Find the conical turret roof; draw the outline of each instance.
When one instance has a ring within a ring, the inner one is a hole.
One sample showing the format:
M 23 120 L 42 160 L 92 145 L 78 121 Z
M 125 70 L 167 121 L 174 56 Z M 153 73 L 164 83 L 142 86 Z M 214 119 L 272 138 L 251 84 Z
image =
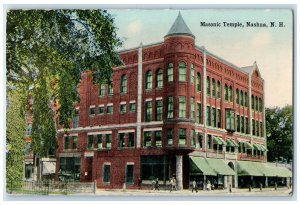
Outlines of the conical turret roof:
M 183 19 L 180 12 L 179 13 L 175 21 L 169 31 L 165 37 L 169 36 L 178 35 L 185 35 L 190 36 L 194 38 L 195 38 L 195 37 L 190 30 Z

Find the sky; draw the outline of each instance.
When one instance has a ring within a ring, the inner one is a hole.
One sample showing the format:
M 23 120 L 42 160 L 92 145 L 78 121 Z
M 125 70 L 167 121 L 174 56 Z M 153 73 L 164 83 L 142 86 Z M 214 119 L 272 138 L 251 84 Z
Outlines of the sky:
M 199 46 L 204 46 L 207 50 L 239 67 L 250 66 L 256 61 L 261 74 L 265 82 L 265 97 L 266 107 L 272 107 L 277 106 L 282 107 L 288 104 L 292 104 L 292 91 L 293 85 L 292 81 L 293 71 L 293 15 L 291 11 L 286 9 L 195 9 L 191 10 L 180 10 L 181 14 L 186 23 L 196 38 L 195 43 Z M 152 10 L 150 9 L 117 9 L 108 11 L 112 14 L 115 19 L 115 23 L 118 28 L 117 35 L 122 38 L 124 42 L 122 49 L 126 49 L 136 47 L 142 42 L 144 45 L 162 41 L 174 22 L 178 14 L 179 10 L 161 9 Z M 267 28 L 249 28 L 245 27 L 241 28 L 227 27 L 206 27 L 200 26 L 200 22 L 206 22 L 210 23 L 219 22 L 229 22 L 233 23 L 238 22 L 245 24 L 248 22 L 266 23 L 275 22 L 278 26 L 278 22 L 283 22 L 285 27 Z

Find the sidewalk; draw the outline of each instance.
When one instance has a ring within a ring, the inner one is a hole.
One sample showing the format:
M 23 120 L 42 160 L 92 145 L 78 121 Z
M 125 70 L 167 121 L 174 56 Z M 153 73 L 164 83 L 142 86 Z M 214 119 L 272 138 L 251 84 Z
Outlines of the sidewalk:
M 231 194 L 228 189 L 222 190 L 217 190 L 207 191 L 199 190 L 198 193 L 194 192 L 190 190 L 175 191 L 171 192 L 168 190 L 162 190 L 158 191 L 150 190 L 134 190 L 128 189 L 124 191 L 121 189 L 109 190 L 97 189 L 96 192 L 95 196 L 169 196 L 190 196 L 188 197 L 195 196 L 249 196 L 289 196 L 292 191 L 291 189 L 283 188 L 279 188 L 275 191 L 274 188 L 265 188 L 261 191 L 260 192 L 259 188 L 256 188 L 251 190 L 249 193 L 249 189 L 232 189 L 232 190 Z

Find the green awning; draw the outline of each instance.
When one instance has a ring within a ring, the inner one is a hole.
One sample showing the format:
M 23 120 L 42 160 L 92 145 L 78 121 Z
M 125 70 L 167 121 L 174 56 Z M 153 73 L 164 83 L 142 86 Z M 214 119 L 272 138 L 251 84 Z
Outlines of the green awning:
M 227 139 L 226 142 L 227 146 L 238 147 L 240 146 L 231 139 Z
M 247 149 L 252 149 L 253 148 L 251 144 L 248 142 L 243 142 L 246 146 Z
M 258 168 L 261 163 L 257 162 L 242 161 L 238 161 L 237 165 L 238 171 L 238 176 L 264 176 L 264 173 Z
M 226 143 L 222 138 L 215 136 L 214 135 L 213 140 L 214 142 L 219 145 L 226 145 Z
M 220 159 L 211 158 L 207 158 L 205 159 L 209 166 L 219 175 L 235 175 L 235 172 L 226 164 L 224 160 Z
M 257 151 L 261 151 L 261 149 L 262 149 L 260 145 L 256 144 L 253 144 L 254 149 L 259 150 Z
M 260 146 L 263 152 L 264 151 L 268 151 L 266 147 L 264 145 L 260 145 Z
M 286 168 L 285 167 L 281 167 L 269 166 L 268 164 L 261 162 L 256 162 L 242 161 L 238 161 L 238 176 L 259 176 L 278 177 L 290 177 L 292 176 L 292 172 Z
M 199 174 L 203 175 L 216 176 L 217 174 L 208 164 L 204 158 L 196 157 L 190 157 L 190 173 L 193 174 Z

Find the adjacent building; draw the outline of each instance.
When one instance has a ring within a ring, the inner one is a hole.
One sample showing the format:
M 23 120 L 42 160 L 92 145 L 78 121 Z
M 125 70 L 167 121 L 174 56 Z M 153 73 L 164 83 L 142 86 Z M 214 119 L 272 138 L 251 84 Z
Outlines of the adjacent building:
M 242 187 L 250 184 L 256 186 L 261 183 L 267 186 L 271 177 L 278 177 L 279 172 L 283 173 L 282 177 L 290 176 L 291 172 L 268 167 L 266 162 L 267 150 L 267 144 L 265 130 L 265 97 L 264 82 L 256 62 L 249 66 L 243 67 L 238 67 L 206 50 L 206 48 L 195 45 L 195 37 L 179 14 L 163 41 L 147 45 L 141 43 L 138 47 L 118 52 L 123 65 L 114 68 L 110 84 L 93 85 L 91 72 L 87 71 L 82 74 L 78 89 L 80 101 L 75 108 L 71 128 L 67 133 L 61 128 L 58 135 L 57 162 L 56 167 L 57 179 L 64 180 L 68 179 L 82 182 L 97 181 L 97 188 L 121 188 L 125 182 L 128 188 L 137 188 L 140 177 L 144 184 L 150 184 L 152 180 L 158 178 L 161 184 L 167 183 L 170 178 L 176 177 L 178 189 L 188 188 L 191 180 L 195 179 L 204 186 L 209 181 L 221 187 Z

